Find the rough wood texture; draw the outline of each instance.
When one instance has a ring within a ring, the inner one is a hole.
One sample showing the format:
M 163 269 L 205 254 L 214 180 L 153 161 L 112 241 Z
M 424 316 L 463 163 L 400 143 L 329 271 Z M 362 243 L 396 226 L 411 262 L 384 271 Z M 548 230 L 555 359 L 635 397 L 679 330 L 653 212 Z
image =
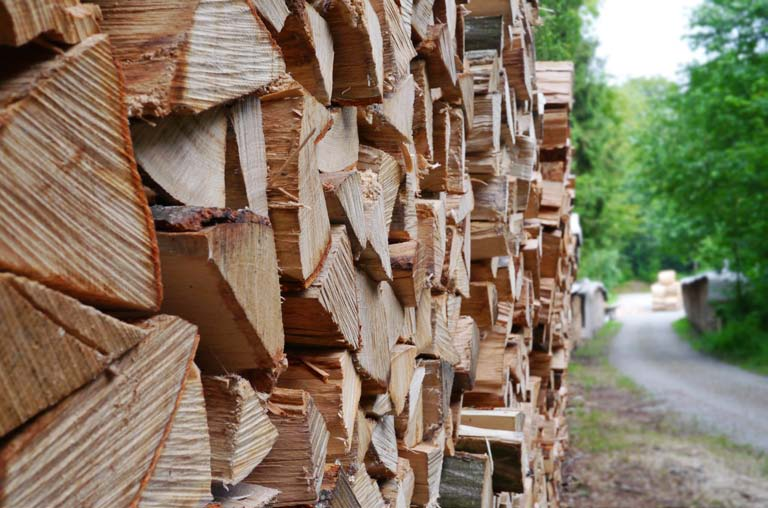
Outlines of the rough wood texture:
M 473 220 L 494 222 L 493 221 L 507 223 L 510 212 L 508 208 L 509 196 L 508 176 L 495 176 L 480 179 L 476 177 L 473 181 L 473 193 L 475 201 L 475 207 L 472 213 Z
M 297 88 L 287 92 L 263 98 L 262 106 L 264 117 L 271 119 L 264 123 L 264 131 L 268 168 L 268 183 L 267 190 L 270 218 L 274 228 L 278 259 L 282 277 L 308 285 L 316 274 L 329 243 L 330 235 L 328 215 L 317 166 L 317 140 L 329 125 L 330 116 L 326 109 L 312 97 Z
M 383 75 L 384 71 L 383 56 L 384 51 L 380 24 L 371 0 L 316 0 L 313 4 L 327 22 L 333 39 L 334 47 L 333 86 L 333 100 L 339 104 L 362 105 L 381 102 L 383 94 Z
M 392 89 L 384 93 L 382 104 L 375 104 L 359 110 L 358 121 L 361 137 L 366 143 L 381 147 L 395 147 L 393 151 L 400 151 L 400 143 L 412 143 L 415 85 L 412 75 L 408 74 L 390 87 Z
M 211 499 L 211 473 L 209 456 L 211 452 L 207 435 L 206 408 L 199 370 L 193 364 L 188 373 L 185 388 L 179 403 L 171 428 L 152 476 L 142 492 L 138 507 L 143 508 L 166 508 L 170 506 L 182 508 L 199 508 L 201 503 Z
M 480 260 L 506 256 L 509 254 L 509 226 L 503 223 L 491 222 L 473 222 L 471 224 L 471 260 Z
M 298 292 L 288 291 L 283 293 L 283 302 L 282 311 L 286 342 L 293 345 L 299 345 L 356 349 L 359 345 L 358 339 L 360 327 L 358 316 L 358 302 L 355 297 L 357 281 L 349 241 L 343 226 L 333 226 L 331 246 L 318 275 L 308 288 Z
M 375 480 L 371 479 L 366 469 L 362 464 L 351 468 L 353 475 L 351 478 L 352 485 L 352 489 L 355 495 L 357 501 L 361 507 L 380 508 L 387 508 L 386 504 L 379 490 L 378 485 Z
M 15 46 L 20 46 L 41 35 L 56 41 L 60 41 L 70 44 L 76 44 L 89 36 L 99 32 L 98 22 L 101 14 L 99 8 L 91 3 L 81 4 L 79 0 L 29 0 L 25 1 L 13 0 L 1 0 L 0 7 L 4 14 L 0 22 L 0 44 Z
M 287 71 L 297 81 L 321 103 L 329 105 L 332 92 L 334 60 L 333 40 L 327 23 L 312 5 L 304 0 L 290 0 L 285 4 L 290 10 L 290 15 L 286 18 L 283 28 L 279 30 L 275 38 L 280 47 Z M 254 2 L 258 4 L 263 2 Z
M 396 205 L 403 173 L 397 160 L 386 152 L 369 146 L 361 145 L 359 150 L 358 157 L 357 166 L 360 171 L 370 171 L 376 174 L 378 183 L 381 188 L 383 203 L 385 226 L 388 233 L 392 222 L 394 210 Z
M 0 398 L 0 436 L 5 435 L 43 410 L 54 405 L 104 371 L 110 364 L 148 335 L 147 329 L 126 324 L 81 303 L 76 300 L 28 279 L 3 273 L 0 277 L 0 349 L 0 384 L 3 388 Z
M 417 506 L 429 506 L 435 503 L 439 495 L 439 488 L 445 444 L 445 435 L 442 430 L 434 441 L 421 443 L 412 448 L 406 448 L 400 447 L 400 456 L 408 460 L 414 472 L 415 482 L 412 503 Z
M 440 23 L 429 27 L 426 36 L 416 48 L 419 55 L 426 61 L 430 82 L 433 87 L 447 87 L 452 88 L 456 85 L 457 76 L 453 45 L 450 36 L 450 31 L 447 25 Z
M 264 369 L 268 372 L 275 368 L 282 357 L 284 341 L 280 304 L 277 264 L 274 253 L 274 238 L 268 220 L 245 210 L 234 212 L 225 210 L 188 207 L 155 207 L 154 211 L 163 267 L 163 284 L 166 292 L 162 310 L 190 319 L 200 327 L 201 344 L 197 362 L 205 372 L 214 373 L 234 372 L 245 369 Z
M 386 315 L 379 296 L 378 284 L 371 280 L 364 272 L 357 270 L 358 299 L 361 328 L 359 345 L 353 356 L 357 368 L 363 382 L 363 390 L 367 393 L 386 393 L 389 381 L 391 363 L 386 321 Z
M 321 172 L 330 173 L 350 170 L 354 169 L 358 158 L 359 144 L 357 117 L 357 108 L 353 106 L 335 107 L 329 110 L 332 124 L 322 137 L 317 144 L 317 164 Z
M 382 188 L 378 181 L 378 175 L 372 171 L 363 171 L 361 175 L 363 204 L 366 221 L 367 243 L 359 259 L 359 264 L 374 281 L 388 281 L 392 279 L 392 269 L 390 265 L 387 229 L 386 224 L 383 193 Z
M 391 376 L 388 393 L 391 398 L 395 415 L 400 415 L 403 411 L 406 405 L 416 367 L 415 359 L 417 351 L 415 346 L 402 344 L 397 344 L 392 349 L 391 356 L 392 360 L 391 369 Z
M 396 476 L 398 467 L 397 443 L 394 422 L 396 418 L 392 415 L 386 415 L 376 422 L 373 431 L 371 445 L 365 458 L 366 469 L 370 475 L 376 478 L 392 478 Z
M 398 456 L 397 467 L 397 474 L 395 478 L 382 482 L 381 487 L 382 494 L 385 500 L 389 503 L 391 508 L 410 508 L 414 489 L 415 479 L 413 471 L 408 460 Z
M 359 172 L 354 170 L 323 174 L 321 178 L 329 217 L 331 224 L 345 224 L 354 259 L 358 259 L 367 242 L 367 230 L 363 199 L 362 182 Z
M 246 379 L 233 375 L 226 376 L 204 376 L 203 381 L 205 403 L 211 446 L 211 473 L 213 479 L 227 486 L 239 483 L 259 464 L 270 451 L 278 436 L 277 430 L 270 421 L 257 394 Z
M 408 392 L 407 401 L 403 411 L 395 418 L 395 428 L 398 441 L 408 448 L 412 448 L 422 441 L 424 424 L 423 419 L 422 392 L 422 384 L 426 373 L 424 367 L 417 367 L 412 377 Z
M 303 389 L 310 393 L 318 409 L 324 418 L 330 435 L 327 452 L 328 458 L 332 460 L 344 457 L 351 449 L 354 428 L 361 392 L 361 381 L 355 371 L 351 355 L 346 352 L 308 352 L 289 357 L 289 368 L 280 376 L 278 385 L 282 388 Z
M 399 4 L 396 0 L 381 0 L 372 3 L 377 14 L 381 28 L 383 43 L 383 74 L 386 86 L 396 84 L 408 74 L 411 60 L 417 55 L 411 40 L 410 29 L 406 29 Z
M 498 152 L 500 148 L 501 120 L 501 108 L 502 94 L 495 92 L 484 95 L 476 95 L 474 106 L 474 120 L 470 134 L 467 139 L 466 149 L 468 153 L 484 152 L 489 151 L 494 152 Z
M 500 54 L 504 44 L 504 29 L 505 27 L 502 16 L 474 16 L 465 18 L 465 51 L 490 50 L 494 50 Z
M 450 417 L 450 400 L 454 378 L 454 370 L 452 365 L 444 360 L 438 359 L 436 360 L 420 360 L 419 364 L 425 368 L 425 376 L 422 386 L 422 398 L 424 425 L 423 441 L 427 441 L 433 438 L 444 426 Z
M 177 318 L 161 316 L 144 323 L 148 333 L 146 338 L 114 364 L 110 372 L 105 372 L 5 441 L 0 449 L 0 461 L 3 465 L 3 490 L 0 496 L 0 506 L 65 506 L 78 499 L 96 506 L 127 506 L 138 502 L 148 482 L 152 480 L 182 400 L 197 341 L 195 327 Z M 175 481 L 177 488 L 199 492 L 198 476 L 184 476 Z M 197 439 L 206 440 L 205 425 L 198 428 Z
M 0 225 L 0 270 L 9 271 L 34 279 L 92 305 L 118 310 L 157 311 L 162 296 L 156 243 L 149 213 L 133 158 L 121 80 L 107 37 L 97 34 L 61 54 L 34 46 L 14 50 L 0 49 L 0 60 L 7 62 L 0 74 L 0 115 L 4 120 L 0 135 L 0 169 L 4 177 L 0 180 L 0 211 L 6 219 Z M 100 204 L 97 212 L 89 205 L 95 201 Z
M 431 89 L 426 67 L 426 62 L 423 60 L 414 60 L 411 64 L 411 71 L 416 85 L 414 102 L 413 135 L 417 151 L 427 159 L 432 161 L 433 157 L 433 104 L 431 94 Z
M 280 51 L 249 0 L 204 0 L 161 2 L 154 0 L 96 0 L 103 14 L 102 30 L 109 35 L 125 75 L 128 107 L 131 116 L 164 116 L 172 111 L 197 112 L 256 91 L 270 84 L 284 73 L 285 67 Z
M 471 390 L 474 386 L 477 371 L 480 343 L 479 330 L 473 318 L 468 316 L 462 316 L 458 321 L 456 330 L 453 334 L 453 339 L 454 345 L 459 355 L 460 361 L 456 368 L 454 379 L 454 385 L 455 389 L 464 390 Z
M 487 455 L 479 455 L 461 452 L 457 452 L 453 457 L 445 456 L 443 464 L 440 485 L 440 500 L 441 506 L 457 508 L 493 508 L 492 461 Z
M 524 434 L 520 432 L 486 429 L 462 425 L 459 430 L 459 437 L 456 443 L 457 450 L 473 453 L 485 453 L 490 445 L 491 452 L 493 459 L 493 490 L 497 492 L 523 492 L 523 480 L 527 471 L 527 458 L 523 444 Z
M 315 508 L 364 508 L 360 503 L 353 488 L 354 478 L 350 478 L 349 474 L 341 464 L 326 464 L 320 495 L 318 501 L 315 505 Z
M 157 202 L 197 206 L 243 208 L 247 207 L 258 214 L 267 215 L 266 182 L 267 172 L 261 104 L 257 97 L 251 96 L 238 101 L 230 108 L 215 108 L 196 115 L 171 115 L 154 123 L 134 122 L 131 129 L 137 162 L 161 197 Z
M 442 267 L 444 262 L 445 252 L 446 225 L 445 214 L 445 205 L 443 200 L 418 199 L 416 204 L 418 223 L 419 257 L 423 257 L 428 279 L 437 281 L 441 280 Z
M 281 492 L 274 506 L 288 506 L 306 503 L 314 503 L 319 494 L 323 476 L 326 453 L 329 442 L 329 434 L 323 417 L 309 393 L 302 390 L 276 388 L 272 393 L 267 404 L 272 424 L 277 428 L 278 438 L 271 451 L 244 481 L 249 484 L 256 484 L 277 489 Z

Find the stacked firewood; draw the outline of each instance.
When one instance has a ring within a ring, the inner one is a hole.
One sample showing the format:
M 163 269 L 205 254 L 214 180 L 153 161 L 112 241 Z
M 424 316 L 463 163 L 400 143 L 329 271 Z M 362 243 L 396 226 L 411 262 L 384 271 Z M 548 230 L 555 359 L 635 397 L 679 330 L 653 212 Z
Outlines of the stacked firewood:
M 577 246 L 568 226 L 574 191 L 568 137 L 572 71 L 570 64 L 535 62 L 533 27 L 537 24 L 537 1 L 473 1 L 471 10 L 450 0 L 188 0 L 0 1 L 0 155 L 0 381 L 0 507 L 217 507 L 308 506 L 346 508 L 429 506 L 556 506 L 560 459 L 568 438 L 564 415 L 571 323 L 569 288 L 576 270 Z

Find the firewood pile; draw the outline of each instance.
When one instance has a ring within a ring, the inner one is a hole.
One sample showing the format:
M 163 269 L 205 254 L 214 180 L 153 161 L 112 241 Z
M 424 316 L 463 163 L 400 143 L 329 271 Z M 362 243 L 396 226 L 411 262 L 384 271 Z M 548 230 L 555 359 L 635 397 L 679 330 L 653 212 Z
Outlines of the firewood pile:
M 572 101 L 572 64 L 535 61 L 536 1 L 372 0 L 119 0 L 0 0 L 0 168 L 0 391 L 0 507 L 299 507 L 557 507 L 560 465 L 567 442 L 567 370 L 572 331 L 569 293 L 577 268 L 577 243 L 568 223 L 574 197 L 568 122 Z

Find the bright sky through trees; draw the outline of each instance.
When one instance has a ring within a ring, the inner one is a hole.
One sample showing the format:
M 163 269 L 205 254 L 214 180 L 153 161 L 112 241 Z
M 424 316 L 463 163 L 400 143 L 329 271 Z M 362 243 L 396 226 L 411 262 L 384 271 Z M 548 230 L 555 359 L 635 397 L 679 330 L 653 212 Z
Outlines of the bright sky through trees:
M 600 43 L 597 53 L 598 57 L 605 60 L 605 69 L 612 82 L 622 83 L 631 78 L 660 76 L 675 81 L 680 81 L 678 71 L 680 67 L 692 61 L 695 55 L 684 37 L 688 32 L 688 22 L 691 11 L 700 4 L 702 0 L 601 0 L 599 14 L 595 27 L 595 33 Z

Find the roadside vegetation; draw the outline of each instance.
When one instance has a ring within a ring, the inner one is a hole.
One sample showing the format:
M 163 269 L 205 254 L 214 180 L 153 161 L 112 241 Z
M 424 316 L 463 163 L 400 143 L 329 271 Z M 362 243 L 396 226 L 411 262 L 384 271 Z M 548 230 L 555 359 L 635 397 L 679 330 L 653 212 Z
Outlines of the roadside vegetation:
M 676 84 L 660 78 L 637 79 L 618 85 L 611 84 L 596 56 L 597 43 L 591 28 L 600 11 L 598 0 L 549 0 L 543 10 L 544 25 L 537 32 L 537 58 L 544 60 L 572 59 L 576 64 L 573 138 L 575 149 L 574 171 L 579 175 L 576 210 L 581 216 L 585 241 L 579 276 L 603 281 L 610 290 L 630 280 L 653 281 L 659 269 L 675 269 L 682 274 L 721 268 L 727 259 L 733 271 L 744 274 L 749 282 L 735 289 L 731 303 L 720 310 L 725 322 L 723 331 L 696 342 L 702 350 L 719 356 L 732 355 L 731 361 L 754 363 L 757 370 L 768 369 L 768 201 L 768 2 L 747 0 L 704 0 L 690 20 L 689 43 L 702 54 L 698 61 L 685 68 Z
M 571 508 L 614 508 L 618 506 L 700 508 L 768 506 L 768 456 L 745 446 L 735 444 L 724 437 L 709 435 L 659 408 L 655 400 L 609 364 L 607 354 L 611 341 L 620 328 L 620 323 L 610 322 L 602 329 L 598 336 L 574 351 L 569 372 L 570 407 L 568 416 L 571 446 L 565 466 L 564 505 Z

